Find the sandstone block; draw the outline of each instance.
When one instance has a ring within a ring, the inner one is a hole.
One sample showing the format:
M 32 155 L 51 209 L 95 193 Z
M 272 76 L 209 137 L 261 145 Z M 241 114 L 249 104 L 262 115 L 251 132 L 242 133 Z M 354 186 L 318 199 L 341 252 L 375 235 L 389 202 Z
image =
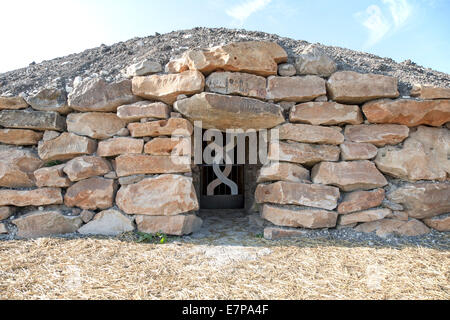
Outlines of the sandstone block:
M 150 136 L 148 137 L 167 136 L 191 136 L 193 132 L 193 126 L 188 120 L 180 118 L 171 118 L 167 120 L 154 121 L 143 123 L 129 123 L 128 128 L 132 137 L 143 137 Z
M 450 99 L 450 88 L 436 87 L 427 85 L 423 85 L 417 84 L 419 85 L 414 85 L 412 90 L 411 91 L 410 95 L 414 97 L 418 97 L 422 99 L 427 99 L 431 100 L 436 99 Z
M 427 219 L 424 220 L 424 222 L 427 226 L 431 228 L 442 232 L 446 232 L 450 231 L 450 214 L 445 214 L 443 215 L 442 215 Z
M 320 96 L 326 95 L 326 81 L 320 77 L 314 76 L 305 76 L 301 77 L 268 77 L 267 94 L 267 100 L 282 101 L 302 102 L 311 101 Z
M 188 177 L 176 175 L 163 175 L 153 178 L 147 178 L 135 184 L 127 185 L 121 187 L 117 194 L 116 201 L 119 208 L 128 214 L 133 214 L 157 216 L 172 216 L 187 212 L 198 210 L 199 206 L 192 179 Z
M 385 123 L 407 125 L 405 126 L 412 127 L 422 125 L 441 126 L 450 121 L 450 100 L 431 100 L 419 101 L 407 99 L 392 100 L 384 99 L 366 103 L 362 109 L 369 122 L 374 123 Z
M 110 210 L 103 211 L 95 215 L 94 219 L 79 229 L 78 230 L 79 233 L 85 235 L 95 235 L 116 236 L 126 232 L 134 231 L 134 225 L 132 220 L 117 210 L 112 209 Z
M 391 210 L 389 209 L 370 209 L 372 210 L 367 210 L 354 213 L 347 214 L 340 217 L 340 225 L 349 225 L 357 223 L 365 222 L 369 222 L 381 220 L 385 218 L 391 214 Z
M 119 138 L 114 138 L 102 141 L 99 142 L 97 151 L 97 155 L 103 157 L 109 157 L 124 154 L 138 154 L 142 153 L 144 142 L 142 139 L 137 139 L 125 137 L 117 137 Z
M 18 129 L 0 129 L 0 143 L 15 145 L 20 145 L 24 146 L 29 145 L 36 145 L 41 139 L 43 135 L 41 132 L 37 132 L 32 130 Z
M 385 237 L 389 235 L 410 236 L 419 236 L 427 234 L 430 232 L 430 229 L 424 224 L 418 220 L 412 219 L 408 221 L 404 221 L 392 219 L 384 219 L 377 221 L 369 222 L 358 225 L 355 229 L 358 232 L 370 233 L 374 232 L 381 237 Z
M 118 107 L 117 112 L 117 116 L 121 119 L 128 121 L 137 121 L 141 119 L 146 118 L 165 119 L 169 118 L 169 114 L 170 110 L 169 106 L 164 103 L 160 102 L 140 101 L 133 104 L 125 105 Z
M 195 71 L 186 71 L 179 74 L 154 75 L 145 77 L 134 77 L 132 81 L 132 89 L 134 94 L 141 97 L 151 100 L 157 100 L 171 105 L 176 101 L 178 96 L 182 94 L 188 95 L 192 95 L 203 91 L 205 84 L 205 79 L 202 73 Z
M 191 161 L 190 157 L 180 156 L 154 156 L 148 155 L 126 154 L 116 158 L 116 172 L 119 177 L 141 174 L 151 174 L 174 173 L 184 173 L 191 172 Z
M 179 236 L 186 235 L 193 233 L 199 230 L 203 222 L 200 218 L 193 214 L 187 215 L 165 216 L 137 216 L 136 219 L 137 226 L 139 231 L 151 234 L 160 233 Z
M 263 129 L 272 128 L 284 122 L 285 122 L 281 107 L 271 103 L 267 103 L 259 100 L 236 96 L 229 96 L 210 93 L 201 93 L 190 98 L 178 101 L 174 104 L 174 108 L 193 122 L 202 120 L 203 128 L 224 130 L 229 129 Z
M 357 191 L 350 193 L 346 194 L 342 202 L 338 207 L 338 214 L 347 214 L 365 210 L 380 206 L 385 198 L 385 193 L 384 189 L 379 189 L 372 191 Z
M 399 96 L 398 87 L 398 80 L 393 77 L 375 74 L 362 74 L 350 71 L 341 71 L 333 74 L 329 79 L 327 85 L 329 96 L 332 100 L 342 103 L 352 103 L 357 104 L 380 98 L 395 98 Z
M 341 151 L 342 160 L 348 161 L 355 160 L 368 160 L 372 159 L 376 157 L 378 153 L 378 149 L 373 144 L 367 143 L 359 143 L 347 142 L 340 145 Z
M 106 209 L 113 207 L 115 187 L 114 180 L 97 177 L 93 177 L 76 183 L 69 188 L 68 188 L 64 198 L 64 204 L 69 207 L 78 207 L 85 210 Z
M 323 162 L 315 166 L 312 170 L 312 179 L 313 183 L 316 183 L 336 186 L 345 191 L 353 191 L 359 189 L 368 190 L 386 186 L 388 183 L 386 179 L 378 170 L 373 162 L 362 160 L 364 161 L 341 162 L 337 163 L 329 162 Z
M 6 97 L 0 96 L 0 110 L 15 110 L 24 109 L 28 107 L 28 105 L 26 101 L 21 97 Z
M 335 209 L 340 195 L 339 190 L 334 187 L 320 185 L 286 182 L 279 182 L 267 185 L 258 185 L 255 193 L 256 203 L 269 203 L 285 205 L 299 205 L 331 210 Z
M 283 208 L 285 207 L 277 207 L 270 205 L 264 205 L 262 211 L 262 218 L 267 220 L 278 226 L 279 226 L 314 229 L 327 228 L 332 228 L 336 226 L 338 214 L 335 212 L 317 209 L 295 209 L 295 207 Z
M 318 75 L 324 77 L 328 77 L 334 73 L 337 69 L 336 63 L 328 56 L 325 54 L 318 48 L 313 45 L 309 45 L 308 47 L 304 49 L 302 53 L 296 58 L 295 63 L 297 74 L 302 75 Z
M 87 136 L 96 139 L 106 139 L 118 134 L 121 129 L 125 128 L 127 123 L 123 120 L 119 118 L 116 114 L 112 113 L 89 112 L 85 113 L 72 113 L 67 116 L 67 131 L 83 136 Z
M 31 187 L 35 186 L 35 181 L 32 173 L 43 165 L 42 161 L 38 158 L 36 154 L 30 150 L 25 150 L 7 146 L 0 146 L 0 187 L 14 188 Z
M 257 181 L 257 183 L 269 182 L 274 181 L 280 181 L 301 182 L 310 181 L 310 175 L 309 171 L 300 165 L 284 162 L 272 162 L 267 165 L 261 168 Z
M 72 217 L 64 216 L 60 211 L 54 210 L 56 211 L 38 211 L 32 212 L 12 221 L 12 223 L 16 225 L 18 229 L 17 236 L 24 238 L 30 238 L 43 237 L 53 235 L 57 235 L 70 233 L 74 233 L 82 224 L 80 217 Z
M 190 50 L 184 53 L 182 58 L 168 64 L 168 68 L 170 72 L 181 72 L 185 70 L 197 70 L 205 74 L 208 74 L 214 71 L 219 70 L 238 72 L 243 72 L 262 76 L 277 75 L 278 63 L 287 62 L 287 53 L 277 44 L 273 42 L 251 41 L 246 42 L 237 42 L 202 50 Z
M 384 125 L 352 125 L 346 126 L 345 133 L 346 139 L 354 142 L 363 143 L 370 143 L 375 145 L 379 147 L 382 147 L 388 144 L 391 145 L 395 145 L 400 143 L 405 140 L 408 136 L 410 131 L 408 127 L 401 125 L 386 124 Z
M 364 122 L 359 106 L 355 105 L 346 105 L 333 102 L 309 102 L 294 106 L 291 110 L 290 115 L 290 122 L 298 122 L 316 125 L 329 125 L 352 124 L 360 124 Z
M 266 79 L 263 77 L 250 74 L 235 72 L 213 72 L 206 80 L 206 89 L 211 92 L 222 94 L 238 95 L 260 99 L 265 99 L 267 94 L 266 89 Z
M 0 112 L 0 126 L 7 128 L 32 129 L 41 131 L 50 130 L 60 131 L 64 131 L 66 125 L 64 117 L 60 116 L 58 112 L 42 111 L 14 110 L 4 110 Z
M 111 171 L 111 166 L 108 161 L 100 157 L 94 156 L 82 156 L 71 160 L 65 165 L 63 170 L 67 175 L 71 181 L 75 182 L 96 176 L 100 176 L 105 174 Z
M 115 112 L 119 106 L 136 102 L 142 100 L 134 95 L 131 90 L 132 86 L 130 80 L 125 80 L 113 83 L 108 83 L 99 78 L 87 78 L 74 87 L 74 90 L 68 95 L 68 103 L 71 108 L 77 111 L 86 112 Z
M 338 146 L 324 145 L 315 145 L 293 142 L 272 142 L 269 146 L 269 150 L 268 159 L 274 161 L 283 161 L 297 163 L 310 166 L 322 161 L 339 161 L 340 149 Z
M 328 127 L 308 125 L 306 124 L 295 124 L 287 123 L 289 124 L 284 124 L 278 127 L 279 131 L 279 140 L 289 140 L 299 142 L 317 144 L 323 144 L 338 145 L 344 142 L 344 137 L 338 129 Z
M 52 167 L 42 168 L 35 171 L 34 174 L 36 181 L 36 185 L 39 187 L 61 187 L 59 188 L 69 187 L 71 184 L 70 180 L 66 177 L 63 171 L 65 164 L 54 166 Z
M 145 145 L 144 149 L 144 153 L 157 156 L 167 156 L 172 155 L 185 156 L 189 156 L 192 154 L 191 149 L 191 138 L 183 138 L 175 137 L 173 138 L 155 138 L 150 141 Z
M 34 206 L 41 206 L 58 204 L 62 204 L 63 202 L 61 193 L 61 189 L 57 188 L 39 188 L 41 189 L 25 190 L 8 190 L 4 189 L 0 190 L 0 206 L 15 206 L 19 207 Z
M 162 66 L 159 62 L 151 60 L 144 60 L 130 66 L 126 68 L 126 73 L 125 71 L 126 76 L 130 78 L 136 76 L 144 76 L 153 74 L 158 73 L 162 71 Z
M 94 153 L 96 149 L 97 145 L 95 141 L 89 138 L 76 135 L 72 133 L 64 133 L 52 140 L 39 143 L 38 149 L 39 157 L 45 161 L 60 160 L 66 160 L 74 158 L 80 156 Z
M 70 112 L 70 109 L 67 104 L 67 98 L 65 90 L 53 88 L 47 88 L 41 90 L 35 94 L 28 97 L 26 102 L 34 109 L 40 111 L 53 111 L 58 112 L 62 114 L 66 114 Z

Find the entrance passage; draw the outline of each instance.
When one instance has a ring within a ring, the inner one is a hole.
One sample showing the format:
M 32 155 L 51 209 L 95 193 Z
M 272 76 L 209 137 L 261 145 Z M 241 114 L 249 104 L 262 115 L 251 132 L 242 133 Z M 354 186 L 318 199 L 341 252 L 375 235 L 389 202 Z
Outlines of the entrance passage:
M 243 209 L 245 206 L 244 187 L 245 189 L 244 178 L 244 165 L 201 165 L 201 190 L 200 205 L 201 209 Z

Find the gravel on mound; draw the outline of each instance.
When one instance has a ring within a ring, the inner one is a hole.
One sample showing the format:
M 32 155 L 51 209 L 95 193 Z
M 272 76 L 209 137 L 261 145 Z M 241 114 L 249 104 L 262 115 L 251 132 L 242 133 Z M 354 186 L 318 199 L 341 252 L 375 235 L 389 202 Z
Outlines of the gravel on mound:
M 72 87 L 73 81 L 76 77 L 87 77 L 96 74 L 110 82 L 123 79 L 122 70 L 128 66 L 144 59 L 151 59 L 159 62 L 164 65 L 173 58 L 179 57 L 186 49 L 205 48 L 237 41 L 248 41 L 252 40 L 276 42 L 286 49 L 291 59 L 309 45 L 307 41 L 296 40 L 268 33 L 224 28 L 193 28 L 195 29 L 176 31 L 162 35 L 157 34 L 143 38 L 135 38 L 108 46 L 104 45 L 75 54 L 39 63 L 31 63 L 28 67 L 0 74 L 0 95 L 14 95 L 23 94 L 28 95 L 42 88 L 50 86 L 60 88 Z M 409 60 L 399 63 L 389 58 L 382 58 L 375 55 L 342 48 L 315 44 L 336 61 L 339 70 L 351 70 L 363 73 L 375 73 L 394 76 L 399 79 L 400 94 L 404 96 L 409 95 L 409 91 L 413 83 L 424 84 L 429 84 L 442 87 L 450 87 L 450 75 L 417 65 Z

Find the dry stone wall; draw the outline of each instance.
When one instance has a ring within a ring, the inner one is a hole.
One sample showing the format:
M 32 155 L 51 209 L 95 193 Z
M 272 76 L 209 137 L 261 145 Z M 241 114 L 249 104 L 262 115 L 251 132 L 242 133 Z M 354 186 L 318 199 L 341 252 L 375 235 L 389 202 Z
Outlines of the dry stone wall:
M 69 233 L 115 235 L 135 230 L 150 233 L 162 232 L 174 235 L 183 235 L 198 231 L 203 221 L 195 214 L 199 210 L 197 169 L 190 156 L 193 121 L 202 121 L 204 129 L 278 129 L 280 141 L 271 141 L 268 156 L 269 160 L 252 179 L 258 185 L 254 194 L 255 204 L 264 219 L 275 226 L 266 229 L 266 238 L 295 234 L 297 228 L 353 228 L 362 232 L 375 232 L 379 235 L 396 234 L 410 236 L 428 233 L 432 229 L 450 231 L 450 99 L 450 89 L 416 85 L 408 97 L 400 97 L 397 79 L 389 76 L 338 70 L 333 60 L 314 48 L 307 49 L 289 64 L 287 52 L 276 43 L 249 41 L 228 44 L 203 50 L 189 50 L 178 59 L 171 61 L 164 67 L 153 61 L 143 61 L 127 68 L 128 80 L 109 83 L 98 77 L 74 80 L 73 90 L 68 96 L 61 90 L 48 88 L 28 97 L 0 97 L 0 233 L 27 238 Z

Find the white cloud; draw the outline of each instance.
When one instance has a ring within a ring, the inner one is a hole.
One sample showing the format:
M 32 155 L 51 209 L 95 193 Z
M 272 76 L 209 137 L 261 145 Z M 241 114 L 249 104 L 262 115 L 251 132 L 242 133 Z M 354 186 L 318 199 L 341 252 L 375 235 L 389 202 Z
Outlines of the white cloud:
M 226 14 L 238 21 L 241 26 L 246 19 L 254 13 L 265 8 L 273 0 L 250 0 L 245 2 L 244 2 L 233 7 L 227 10 L 226 9 Z
M 370 5 L 365 12 L 358 12 L 356 16 L 364 27 L 368 30 L 369 36 L 364 47 L 369 47 L 374 45 L 380 41 L 390 32 L 394 32 L 403 27 L 411 15 L 413 10 L 412 5 L 406 0 L 381 0 L 386 5 L 390 15 L 386 16 L 378 5 Z

